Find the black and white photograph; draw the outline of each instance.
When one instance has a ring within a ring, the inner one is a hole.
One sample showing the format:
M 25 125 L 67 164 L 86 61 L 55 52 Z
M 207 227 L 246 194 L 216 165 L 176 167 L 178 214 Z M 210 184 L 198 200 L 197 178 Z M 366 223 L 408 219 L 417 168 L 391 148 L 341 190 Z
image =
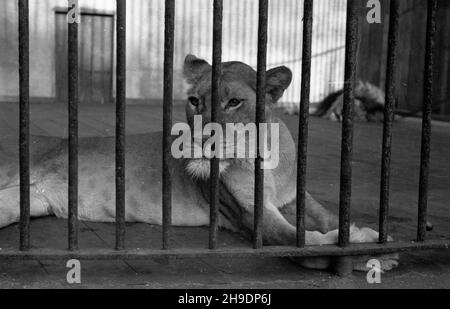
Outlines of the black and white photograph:
M 167 305 L 257 305 L 268 307 L 290 299 L 294 302 L 300 295 L 277 293 L 310 289 L 450 289 L 450 0 L 0 0 L 0 289 L 144 289 L 170 293 L 161 295 Z

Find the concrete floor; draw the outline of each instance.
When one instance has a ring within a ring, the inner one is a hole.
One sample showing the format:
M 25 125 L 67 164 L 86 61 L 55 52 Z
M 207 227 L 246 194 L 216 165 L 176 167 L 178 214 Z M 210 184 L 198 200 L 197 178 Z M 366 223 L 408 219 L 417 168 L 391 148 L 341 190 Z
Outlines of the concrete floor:
M 355 273 L 353 277 L 342 279 L 328 273 L 303 269 L 285 259 L 278 258 L 264 259 L 222 259 L 129 261 L 93 262 L 82 262 L 82 284 L 75 286 L 67 285 L 65 261 L 13 262 L 0 261 L 0 288 L 63 288 L 67 287 L 88 288 L 102 287 L 153 288 L 345 288 L 353 287 L 364 288 L 450 288 L 450 251 L 409 252 L 402 255 L 399 268 L 382 275 L 382 284 L 368 285 L 365 273 Z M 413 119 L 403 119 L 396 122 L 394 129 L 391 190 L 390 233 L 395 239 L 414 240 L 417 217 L 417 195 L 420 154 L 420 121 Z M 355 128 L 354 145 L 352 220 L 360 226 L 377 228 L 382 124 L 356 123 Z M 337 212 L 339 195 L 340 143 L 340 124 L 313 118 L 310 122 L 310 133 L 307 183 L 308 191 L 333 211 Z M 433 239 L 450 237 L 450 162 L 447 157 L 450 152 L 450 124 L 435 122 L 433 126 L 429 202 L 429 218 L 435 229 L 428 236 Z M 36 104 L 31 106 L 32 134 L 56 136 L 67 136 L 66 107 L 59 105 Z M 80 135 L 85 136 L 109 136 L 114 134 L 114 109 L 110 106 L 81 106 L 80 111 Z M 32 246 L 37 247 L 66 248 L 66 221 L 53 218 L 32 220 Z M 161 129 L 162 109 L 154 107 L 130 105 L 127 112 L 127 133 L 132 134 L 156 131 Z M 114 242 L 114 226 L 109 224 L 84 223 L 80 223 L 80 246 L 85 248 L 92 247 L 112 247 Z M 160 227 L 141 224 L 129 224 L 127 231 L 127 247 L 160 247 Z M 176 228 L 172 240 L 175 246 L 205 246 L 207 242 L 207 228 Z M 0 109 L 0 140 L 17 136 L 18 109 L 16 104 L 1 104 Z M 16 247 L 18 239 L 18 225 L 0 230 L 0 248 Z M 220 236 L 221 245 L 245 245 L 249 243 L 239 235 L 221 231 Z M 297 118 L 280 113 L 295 137 L 297 130 Z M 176 106 L 174 112 L 174 121 L 183 121 L 183 107 Z

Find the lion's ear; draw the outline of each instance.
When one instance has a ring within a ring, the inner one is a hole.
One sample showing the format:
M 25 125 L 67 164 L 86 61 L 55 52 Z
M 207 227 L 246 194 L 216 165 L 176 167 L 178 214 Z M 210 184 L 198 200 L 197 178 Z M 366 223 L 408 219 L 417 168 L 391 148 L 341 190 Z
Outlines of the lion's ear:
M 196 56 L 190 54 L 186 56 L 184 63 L 184 68 L 183 70 L 184 76 L 187 81 L 187 82 L 192 84 L 198 81 L 201 77 L 210 67 L 210 65 L 204 60 L 196 57 Z
M 284 66 L 279 66 L 281 67 L 274 68 L 266 72 L 266 89 L 267 93 L 271 96 L 274 103 L 278 101 L 282 96 L 284 92 L 289 86 L 292 80 L 292 73 L 290 69 Z

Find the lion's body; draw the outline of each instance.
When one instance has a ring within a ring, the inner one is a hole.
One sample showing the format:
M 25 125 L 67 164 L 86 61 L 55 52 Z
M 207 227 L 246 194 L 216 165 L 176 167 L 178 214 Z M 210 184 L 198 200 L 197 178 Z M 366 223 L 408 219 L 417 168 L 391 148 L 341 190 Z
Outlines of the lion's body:
M 264 170 L 264 194 L 263 241 L 270 245 L 294 245 L 296 238 L 295 224 L 292 219 L 296 203 L 296 146 L 285 123 L 272 116 L 268 105 L 266 116 L 268 123 L 279 124 L 279 161 L 276 168 Z M 128 136 L 126 142 L 126 221 L 139 222 L 162 225 L 162 133 L 144 135 Z M 79 219 L 100 222 L 115 222 L 115 138 L 87 138 L 79 140 Z M 35 217 L 53 215 L 63 218 L 67 218 L 68 167 L 67 140 L 46 137 L 33 137 L 31 144 L 31 215 Z M 209 160 L 172 159 L 172 224 L 178 226 L 204 226 L 209 224 L 208 180 L 209 176 Z M 221 227 L 241 232 L 250 237 L 253 228 L 254 208 L 254 162 L 250 159 L 221 160 L 220 189 L 220 214 L 219 223 Z M 242 63 L 223 63 L 221 124 L 241 122 L 245 124 L 254 122 L 255 107 L 254 70 Z M 8 147 L 0 143 L 0 228 L 19 221 L 19 183 L 17 153 L 7 153 Z M 188 94 L 199 98 L 186 105 L 187 123 L 192 127 L 193 115 L 203 115 L 207 124 L 210 113 L 210 66 L 198 58 L 188 55 L 185 65 L 185 77 L 193 86 Z M 310 245 L 333 244 L 337 242 L 337 218 L 307 194 L 306 199 L 306 242 Z M 271 103 L 277 101 L 292 80 L 288 68 L 281 67 L 267 72 L 267 101 Z M 351 242 L 376 242 L 378 234 L 374 230 L 352 227 Z M 317 264 L 309 261 L 307 265 L 311 267 L 325 267 L 329 260 L 316 260 Z M 233 97 L 240 97 L 240 104 L 231 106 L 226 103 Z M 388 268 L 396 265 L 396 261 L 384 265 Z
M 130 222 L 143 222 L 153 224 L 162 224 L 161 198 L 162 186 L 161 178 L 162 174 L 161 133 L 143 135 L 128 136 L 126 151 L 126 219 Z M 79 140 L 79 219 L 102 222 L 113 222 L 115 218 L 115 138 L 88 138 Z M 31 139 L 39 144 L 39 150 L 47 148 L 45 152 L 32 150 L 31 187 L 32 206 L 39 205 L 38 216 L 53 214 L 63 218 L 67 217 L 68 163 L 67 144 L 66 140 L 57 140 L 53 138 L 39 137 Z M 175 159 L 172 170 L 173 178 L 173 224 L 183 226 L 196 226 L 207 225 L 209 220 L 207 204 L 201 193 L 200 189 L 184 170 L 183 162 Z M 3 205 L 8 205 L 12 194 L 17 194 L 19 181 L 17 161 L 17 157 L 9 158 L 2 157 L 2 175 L 11 175 L 7 178 L 2 176 L 3 181 L 0 196 Z M 3 215 L 0 219 L 0 227 L 5 226 L 8 222 L 2 222 L 5 218 Z M 8 197 L 4 194 L 6 190 L 11 193 Z M 18 213 L 14 216 L 17 222 Z
M 127 136 L 126 143 L 126 220 L 130 222 L 141 222 L 162 225 L 162 132 L 157 133 Z M 115 222 L 115 138 L 95 137 L 79 139 L 79 216 L 81 220 L 100 222 Z M 31 140 L 31 196 L 36 216 L 53 215 L 63 218 L 67 218 L 68 178 L 68 140 L 51 137 L 33 136 Z M 186 161 L 179 159 L 172 159 L 172 178 L 173 202 L 172 224 L 178 226 L 204 226 L 209 224 L 209 204 L 204 193 L 207 183 L 190 175 L 186 170 Z M 287 128 L 281 123 L 281 132 L 280 147 L 287 149 L 281 151 L 280 163 L 276 169 L 266 171 L 266 179 L 274 179 L 275 193 L 272 203 L 278 208 L 295 201 L 295 152 L 294 143 Z M 6 145 L 0 153 L 0 173 L 1 177 L 0 190 L 1 209 L 8 205 L 17 210 L 11 197 L 18 194 L 19 187 L 18 158 L 16 154 L 7 154 Z M 241 164 L 231 166 L 222 174 L 223 182 L 238 183 L 240 189 L 253 195 L 253 164 L 240 162 Z M 0 219 L 0 228 L 12 223 L 3 215 Z M 225 227 L 234 229 L 222 215 L 219 222 Z M 19 213 L 14 210 L 14 218 L 15 223 L 18 219 Z M 237 174 L 242 181 L 234 180 Z M 248 204 L 253 203 L 249 199 Z

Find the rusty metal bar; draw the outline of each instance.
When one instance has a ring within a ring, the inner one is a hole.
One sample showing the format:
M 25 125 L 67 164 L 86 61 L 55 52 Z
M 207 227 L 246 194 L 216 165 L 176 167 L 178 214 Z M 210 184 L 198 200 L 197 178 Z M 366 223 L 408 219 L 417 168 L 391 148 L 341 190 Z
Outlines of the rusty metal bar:
M 211 118 L 211 122 L 215 123 L 218 122 L 218 111 L 220 107 L 220 87 L 222 47 L 222 30 L 223 8 L 223 0 L 214 0 L 213 19 L 213 47 L 212 86 L 212 97 Z M 210 180 L 210 222 L 209 245 L 210 250 L 217 248 L 218 228 L 219 198 L 219 158 L 215 157 L 211 159 L 210 172 L 211 175 Z
M 338 243 L 340 247 L 348 246 L 350 237 L 350 216 L 351 196 L 352 174 L 352 159 L 353 137 L 353 120 L 354 98 L 354 87 L 356 76 L 357 55 L 358 41 L 358 0 L 347 0 L 346 42 L 344 88 L 342 131 L 341 156 L 340 191 L 339 216 L 339 232 Z M 351 274 L 352 270 L 352 262 L 350 258 L 345 257 L 336 259 L 335 272 L 342 277 Z
M 395 98 L 396 88 L 395 81 L 397 48 L 399 24 L 399 0 L 390 0 L 390 9 L 388 43 L 387 66 L 385 91 L 386 89 L 385 100 L 383 132 L 382 159 L 380 194 L 379 230 L 379 243 L 386 243 L 388 236 L 388 222 L 389 200 L 390 174 L 391 151 L 392 137 L 392 127 L 394 118 Z
M 313 0 L 304 0 L 304 6 L 303 29 L 302 58 L 302 69 L 301 92 L 299 119 L 299 132 L 297 170 L 297 227 L 297 246 L 301 247 L 305 246 L 305 219 L 306 197 L 306 179 L 307 155 L 308 133 L 308 122 L 310 98 L 311 65 L 312 43 L 313 11 Z
M 68 113 L 68 187 L 68 244 L 69 250 L 78 250 L 78 115 L 79 95 L 78 91 L 79 87 L 78 78 L 78 25 L 77 20 L 68 21 L 68 27 Z M 69 12 L 72 8 L 71 0 L 69 1 Z
M 261 150 L 264 146 L 260 144 L 260 123 L 265 123 L 265 108 L 266 86 L 266 66 L 267 56 L 268 0 L 259 0 L 259 12 L 258 35 L 257 68 L 257 79 L 256 102 L 256 111 L 257 141 L 257 156 L 255 160 L 255 187 L 254 192 L 255 196 L 254 215 L 254 248 L 257 249 L 262 248 L 263 244 L 262 233 L 264 198 L 264 172 L 262 168 L 263 164 L 263 159 L 261 156 Z
M 0 251 L 0 260 L 66 260 L 70 259 L 89 260 L 147 260 L 153 258 L 180 258 L 178 259 L 206 257 L 207 258 L 236 258 L 259 257 L 263 258 L 284 257 L 308 257 L 331 256 L 339 257 L 348 256 L 368 255 L 371 256 L 375 255 L 422 250 L 430 250 L 439 249 L 448 250 L 450 247 L 450 239 L 443 240 L 431 240 L 424 242 L 390 242 L 386 244 L 376 244 L 372 243 L 352 244 L 343 248 L 335 245 L 309 246 L 302 248 L 290 246 L 266 246 L 258 250 L 242 247 L 228 247 L 215 250 L 211 250 L 207 248 L 171 249 L 167 250 L 149 249 L 138 249 L 119 251 L 108 249 L 83 249 L 75 252 L 71 252 L 66 250 L 50 249 L 34 249 L 25 252 L 16 250 L 4 249 Z
M 19 30 L 19 89 L 20 112 L 19 153 L 20 175 L 20 250 L 24 251 L 29 250 L 30 246 L 30 157 L 29 142 L 30 138 L 29 83 L 29 5 L 28 0 L 19 0 L 19 12 L 18 16 Z
M 125 180 L 125 146 L 126 140 L 125 136 L 126 106 L 126 0 L 117 0 L 117 21 L 116 25 L 117 29 L 117 40 L 116 95 L 116 250 L 123 250 L 125 246 L 125 221 L 126 217 L 125 202 Z
M 339 246 L 347 246 L 349 242 L 350 222 L 351 189 L 352 179 L 352 165 L 353 131 L 354 88 L 356 73 L 358 37 L 358 0 L 348 0 L 347 5 L 346 45 L 345 64 L 345 76 L 342 130 L 341 161 L 340 192 L 339 223 Z
M 437 0 L 428 0 L 427 17 L 426 41 L 425 46 L 426 50 L 425 57 L 424 82 L 424 97 L 423 108 L 422 131 L 421 156 L 419 191 L 417 237 L 418 241 L 424 241 L 426 236 L 427 209 L 428 195 L 428 186 L 430 162 L 431 125 L 431 118 L 433 98 L 433 71 L 435 52 L 436 20 Z
M 173 95 L 173 74 L 174 52 L 174 34 L 175 0 L 165 0 L 165 26 L 164 49 L 164 73 L 163 116 L 163 179 L 162 183 L 163 201 L 163 249 L 168 249 L 170 245 L 169 241 L 171 224 L 172 208 L 172 191 L 171 168 L 171 137 L 172 117 Z

